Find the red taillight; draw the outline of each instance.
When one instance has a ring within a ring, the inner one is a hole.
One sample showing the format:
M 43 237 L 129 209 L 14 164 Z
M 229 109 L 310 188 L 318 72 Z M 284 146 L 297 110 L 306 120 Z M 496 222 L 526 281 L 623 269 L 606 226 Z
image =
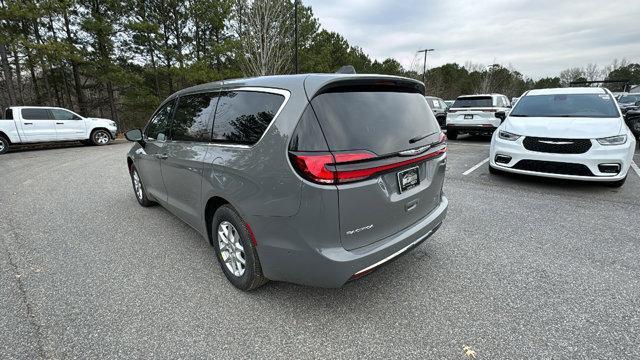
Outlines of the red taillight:
M 423 161 L 439 156 L 446 153 L 447 148 L 445 147 L 428 154 L 389 164 L 346 170 L 340 170 L 337 168 L 341 165 L 359 164 L 358 162 L 362 160 L 372 160 L 376 157 L 372 153 L 365 152 L 326 154 L 315 154 L 311 153 L 297 154 L 291 153 L 292 162 L 294 165 L 303 176 L 312 181 L 323 184 L 329 184 L 346 183 L 365 179 L 380 173 Z M 446 140 L 446 136 L 441 133 L 439 143 L 443 144 Z

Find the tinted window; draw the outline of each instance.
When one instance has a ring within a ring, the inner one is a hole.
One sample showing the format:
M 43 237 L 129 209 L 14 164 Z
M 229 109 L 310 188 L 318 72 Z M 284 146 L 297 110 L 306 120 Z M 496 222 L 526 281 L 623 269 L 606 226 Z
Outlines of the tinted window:
M 175 100 L 171 100 L 160 109 L 156 112 L 150 121 L 145 130 L 146 137 L 150 140 L 166 140 L 171 120 L 171 116 L 174 108 Z
M 352 91 L 348 92 L 334 92 L 322 94 L 314 98 L 311 102 L 316 113 L 330 149 L 334 151 L 355 150 L 368 150 L 380 155 L 390 154 L 428 143 L 428 138 L 410 145 L 409 140 L 418 136 L 422 136 L 439 132 L 440 128 L 427 104 L 427 99 L 420 93 L 380 91 Z
M 614 99 L 608 94 L 557 94 L 555 95 L 531 95 L 520 98 L 510 115 L 513 117 L 616 117 L 620 116 Z
M 173 120 L 172 125 L 171 139 L 179 141 L 194 141 L 205 142 L 210 140 L 211 130 L 211 123 L 217 100 L 217 93 L 202 93 L 190 95 L 180 97 Z
M 59 120 L 74 120 L 79 119 L 76 115 L 68 111 L 60 109 L 51 109 L 50 111 L 52 112 L 54 119 Z
M 226 142 L 242 144 L 254 144 L 259 140 L 274 117 L 284 100 L 284 96 L 270 93 L 239 91 L 221 93 L 214 121 L 213 140 L 219 142 Z
M 308 105 L 299 121 L 291 138 L 289 149 L 292 151 L 329 151 L 327 144 L 317 119 L 311 106 Z
M 52 119 L 51 115 L 48 109 L 32 108 L 26 108 L 21 110 L 22 118 L 26 120 L 48 120 Z
M 13 118 L 13 113 L 12 109 L 8 108 L 7 108 L 5 112 L 5 119 L 12 120 Z
M 484 97 L 468 97 L 460 98 L 456 99 L 453 105 L 452 104 L 452 108 L 458 108 L 481 107 L 493 107 L 492 97 L 488 96 Z
M 619 102 L 620 103 L 634 103 L 638 101 L 640 101 L 640 94 L 638 95 L 624 95 L 620 97 Z

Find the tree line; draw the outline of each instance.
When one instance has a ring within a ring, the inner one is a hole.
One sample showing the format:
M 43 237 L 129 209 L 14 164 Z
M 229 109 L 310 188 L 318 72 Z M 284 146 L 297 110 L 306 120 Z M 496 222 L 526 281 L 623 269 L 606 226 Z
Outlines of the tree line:
M 161 101 L 176 90 L 196 84 L 225 79 L 250 76 L 294 73 L 293 45 L 295 22 L 293 0 L 0 0 L 0 107 L 15 105 L 45 105 L 65 107 L 85 115 L 112 118 L 123 129 L 142 125 Z M 352 45 L 340 34 L 322 29 L 310 6 L 298 5 L 298 26 L 299 72 L 332 72 L 349 63 L 360 73 L 374 73 L 398 75 L 421 79 L 420 69 L 406 69 L 395 59 L 389 58 L 382 61 L 371 59 L 361 48 Z M 556 77 L 532 80 L 510 67 L 497 64 L 486 66 L 469 63 L 464 65 L 446 64 L 427 71 L 427 93 L 445 98 L 454 98 L 461 94 L 484 92 L 499 92 L 514 97 L 533 87 L 553 87 L 593 75 L 593 66 L 565 70 Z M 600 69 L 602 76 L 640 81 L 640 65 L 616 60 L 607 71 Z

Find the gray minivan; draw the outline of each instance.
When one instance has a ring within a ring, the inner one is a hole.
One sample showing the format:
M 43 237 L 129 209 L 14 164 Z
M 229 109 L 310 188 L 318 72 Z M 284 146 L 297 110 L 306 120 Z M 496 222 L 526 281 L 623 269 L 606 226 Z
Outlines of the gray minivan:
M 322 287 L 338 287 L 362 276 L 418 245 L 436 231 L 445 217 L 448 202 L 442 191 L 446 162 L 446 139 L 425 100 L 423 83 L 411 79 L 380 75 L 311 74 L 263 77 L 215 82 L 181 90 L 164 101 L 143 130 L 136 129 L 126 132 L 127 139 L 136 142 L 126 157 L 137 201 L 143 206 L 159 203 L 201 233 L 212 245 L 223 272 L 232 284 L 243 290 L 251 290 L 265 283 L 268 279 Z

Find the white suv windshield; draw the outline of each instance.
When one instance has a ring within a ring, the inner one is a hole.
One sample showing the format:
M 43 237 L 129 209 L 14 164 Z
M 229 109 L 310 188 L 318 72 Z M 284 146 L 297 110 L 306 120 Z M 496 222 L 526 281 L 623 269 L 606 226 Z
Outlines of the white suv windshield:
M 607 94 L 557 94 L 553 95 L 534 95 L 526 96 L 520 99 L 511 113 L 509 117 L 579 117 L 610 118 L 620 116 L 617 109 L 614 98 Z

